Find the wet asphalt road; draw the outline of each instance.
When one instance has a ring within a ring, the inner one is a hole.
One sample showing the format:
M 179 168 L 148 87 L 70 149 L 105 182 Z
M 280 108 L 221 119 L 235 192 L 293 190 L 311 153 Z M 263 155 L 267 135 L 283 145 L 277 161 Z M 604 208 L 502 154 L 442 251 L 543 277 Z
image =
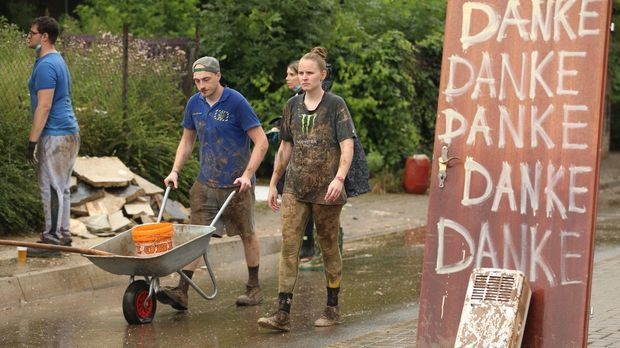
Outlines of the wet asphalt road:
M 245 308 L 235 307 L 234 301 L 244 288 L 247 271 L 241 262 L 215 270 L 220 292 L 215 300 L 209 302 L 190 289 L 190 309 L 186 312 L 179 312 L 166 305 L 159 304 L 153 323 L 139 326 L 128 325 L 123 316 L 121 303 L 125 286 L 58 297 L 36 303 L 29 303 L 19 308 L 0 312 L 0 346 L 13 347 L 169 347 L 173 346 L 194 347 L 238 347 L 242 346 L 261 347 L 311 347 L 324 346 L 355 337 L 407 320 L 417 318 L 417 302 L 423 250 L 422 245 L 404 232 L 377 239 L 347 245 L 344 257 L 344 277 L 340 300 L 344 324 L 330 328 L 315 328 L 312 324 L 321 314 L 326 298 L 325 282 L 323 272 L 300 271 L 292 307 L 292 331 L 286 334 L 267 331 L 258 327 L 255 321 L 276 309 L 277 287 L 277 254 L 261 259 L 261 283 L 266 299 L 261 306 Z M 202 270 L 195 276 L 199 285 L 206 291 L 210 290 L 207 272 Z M 176 280 L 169 277 L 161 280 L 163 285 L 175 284 Z

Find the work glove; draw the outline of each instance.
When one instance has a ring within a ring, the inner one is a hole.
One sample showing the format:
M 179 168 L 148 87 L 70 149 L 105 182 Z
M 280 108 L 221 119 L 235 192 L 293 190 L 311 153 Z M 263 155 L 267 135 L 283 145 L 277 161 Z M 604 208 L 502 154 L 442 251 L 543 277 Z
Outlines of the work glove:
M 26 160 L 28 163 L 34 165 L 38 163 L 38 160 L 36 156 L 38 142 L 29 141 L 25 154 Z

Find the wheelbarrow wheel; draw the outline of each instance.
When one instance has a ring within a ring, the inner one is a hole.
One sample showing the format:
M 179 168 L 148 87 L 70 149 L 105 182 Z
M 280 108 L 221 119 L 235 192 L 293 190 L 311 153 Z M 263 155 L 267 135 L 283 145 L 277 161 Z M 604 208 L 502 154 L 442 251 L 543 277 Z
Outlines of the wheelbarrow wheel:
M 145 303 L 149 293 L 149 285 L 143 280 L 138 280 L 131 283 L 126 290 L 123 297 L 123 313 L 126 320 L 129 324 L 144 324 L 151 323 L 155 315 L 157 303 L 154 293 Z

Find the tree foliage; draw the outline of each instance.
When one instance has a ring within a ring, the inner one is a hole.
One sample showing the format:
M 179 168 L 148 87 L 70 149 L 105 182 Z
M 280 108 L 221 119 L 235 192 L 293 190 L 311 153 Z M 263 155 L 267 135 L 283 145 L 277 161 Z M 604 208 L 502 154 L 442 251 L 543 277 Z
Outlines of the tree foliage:
M 199 0 L 87 0 L 84 4 L 78 5 L 76 10 L 79 20 L 78 25 L 70 27 L 74 31 L 95 34 L 102 32 L 109 32 L 113 34 L 122 34 L 124 22 L 128 24 L 135 37 L 193 37 L 195 31 Z
M 122 51 L 119 38 L 124 22 L 128 24 L 133 37 L 188 37 L 195 40 L 199 55 L 211 55 L 220 59 L 224 81 L 247 97 L 265 126 L 282 112 L 283 105 L 293 95 L 284 84 L 286 66 L 317 45 L 325 47 L 335 73 L 332 91 L 342 96 L 348 104 L 363 144 L 378 172 L 397 174 L 403 168 L 403 159 L 415 152 L 431 152 L 440 69 L 445 1 L 367 0 L 253 0 L 240 1 L 215 0 L 87 0 L 76 9 L 77 18 L 63 19 L 64 34 L 91 34 L 110 33 L 102 41 L 89 44 L 58 43 L 68 63 L 73 79 L 74 104 L 82 132 L 81 154 L 95 156 L 114 155 L 119 157 L 132 169 L 157 183 L 170 168 L 180 134 L 178 125 L 187 96 L 182 95 L 179 85 L 183 65 L 178 59 L 186 59 L 181 51 L 154 58 L 134 39 L 130 48 L 129 116 L 122 117 L 120 62 Z M 8 152 L 8 160 L 0 165 L 0 172 L 6 179 L 0 189 L 2 201 L 7 203 L 14 195 L 20 202 L 9 206 L 0 204 L 0 223 L 12 230 L 35 229 L 40 216 L 34 171 L 21 160 L 24 145 L 22 141 L 30 125 L 22 119 L 28 114 L 26 81 L 32 65 L 31 52 L 23 45 L 24 35 L 16 27 L 3 23 L 1 61 L 8 68 L 17 63 L 20 69 L 12 67 L 0 83 L 15 94 L 5 94 L 0 125 L 3 132 L 1 144 Z M 183 186 L 188 188 L 197 171 L 197 161 L 192 159 L 182 174 Z M 259 174 L 270 176 L 272 162 L 268 159 Z
M 419 2 L 378 0 L 374 1 L 339 1 L 329 0 L 305 1 L 250 0 L 240 3 L 216 0 L 209 3 L 201 14 L 201 22 L 205 23 L 199 33 L 201 39 L 201 53 L 220 57 L 224 76 L 229 85 L 245 94 L 265 123 L 280 114 L 284 103 L 292 94 L 282 85 L 286 67 L 291 60 L 298 59 L 313 47 L 319 45 L 328 49 L 328 62 L 333 64 L 335 71 L 334 92 L 344 97 L 351 111 L 366 151 L 380 151 L 388 167 L 398 169 L 404 157 L 416 152 L 431 152 L 426 146 L 432 146 L 433 133 L 420 133 L 433 130 L 439 70 L 424 73 L 420 72 L 420 65 L 437 68 L 441 60 L 441 46 L 434 38 L 442 38 L 444 1 Z M 427 61 L 419 53 L 428 54 L 439 62 Z M 414 41 L 423 42 L 422 50 L 415 50 Z M 414 17 L 402 17 L 403 12 Z M 424 18 L 432 15 L 440 19 Z

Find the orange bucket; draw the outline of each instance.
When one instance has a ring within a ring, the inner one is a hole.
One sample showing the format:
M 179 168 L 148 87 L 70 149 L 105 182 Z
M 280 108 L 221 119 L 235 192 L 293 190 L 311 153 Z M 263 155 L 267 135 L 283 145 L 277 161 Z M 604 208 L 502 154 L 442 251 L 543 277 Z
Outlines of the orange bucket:
M 170 250 L 173 248 L 173 238 L 174 230 L 172 224 L 167 222 L 162 223 L 157 223 L 141 225 L 133 227 L 131 231 L 132 238 L 136 247 L 136 256 L 152 256 L 160 254 Z

